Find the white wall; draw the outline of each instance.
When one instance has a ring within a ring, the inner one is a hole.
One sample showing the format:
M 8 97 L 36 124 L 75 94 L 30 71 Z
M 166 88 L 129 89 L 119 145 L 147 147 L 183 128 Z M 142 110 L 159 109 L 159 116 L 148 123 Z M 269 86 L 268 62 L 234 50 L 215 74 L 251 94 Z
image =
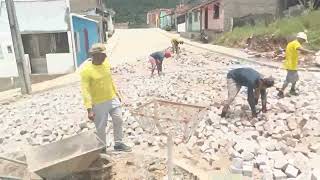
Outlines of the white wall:
M 17 65 L 13 54 L 11 55 L 6 55 L 8 56 L 4 59 L 0 59 L 0 77 L 16 77 L 20 76 L 18 74 Z M 27 54 L 25 54 L 25 57 L 26 67 L 29 73 L 31 74 L 31 70 L 30 66 L 29 55 Z
M 183 24 L 178 24 L 178 32 L 186 32 L 186 23 L 181 23 Z
M 46 54 L 48 74 L 63 74 L 70 73 L 74 71 L 74 65 L 73 54 L 71 53 L 59 53 L 57 54 Z

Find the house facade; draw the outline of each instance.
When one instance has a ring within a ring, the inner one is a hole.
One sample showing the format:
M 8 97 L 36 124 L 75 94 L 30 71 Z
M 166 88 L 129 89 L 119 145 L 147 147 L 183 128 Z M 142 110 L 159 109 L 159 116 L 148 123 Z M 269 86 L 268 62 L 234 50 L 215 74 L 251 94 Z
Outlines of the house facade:
M 74 71 L 82 61 L 77 57 L 85 58 L 85 56 L 76 53 L 81 50 L 83 49 L 74 49 L 78 47 L 90 46 L 94 41 L 96 42 L 100 41 L 98 32 L 97 31 L 97 22 L 94 22 L 95 26 L 95 31 L 91 31 L 92 25 L 89 24 L 93 21 L 79 15 L 78 18 L 74 18 L 74 15 L 70 14 L 68 5 L 65 0 L 46 1 L 27 0 L 23 1 L 15 1 L 15 7 L 25 54 L 26 63 L 31 74 L 66 74 Z M 14 77 L 18 76 L 17 68 L 12 41 L 7 12 L 4 0 L 0 0 L 0 45 L 1 49 L 0 56 L 0 77 Z M 75 36 L 79 26 L 83 26 L 87 28 L 87 36 L 88 42 L 84 41 L 83 34 L 79 37 Z M 80 40 L 75 43 L 75 39 Z M 86 58 L 88 57 L 86 53 Z
M 231 31 L 236 23 L 237 25 L 237 20 L 249 15 L 260 20 L 264 18 L 270 18 L 274 17 L 278 15 L 280 11 L 280 0 L 270 0 L 266 1 L 262 0 L 212 0 L 200 5 L 202 22 L 201 25 L 201 29 L 205 30 L 218 32 Z
M 150 11 L 147 14 L 147 26 L 148 24 L 150 28 L 151 27 L 155 28 L 160 27 L 159 23 L 160 24 L 159 16 L 160 18 L 160 9 L 155 9 Z
M 174 22 L 172 16 L 173 18 L 173 10 L 171 9 L 160 9 L 159 18 L 160 22 L 159 27 L 162 29 L 164 29 L 168 27 L 173 27 L 171 26 L 175 23 L 172 22 Z
M 175 24 L 177 32 L 182 33 L 187 31 L 187 15 L 189 8 L 190 10 L 190 5 L 178 5 L 175 10 L 174 12 Z
M 115 30 L 111 28 L 113 27 L 113 22 L 112 17 L 115 13 L 111 13 L 107 10 L 106 5 L 103 0 L 69 0 L 70 6 L 70 12 L 73 13 L 80 14 L 88 17 L 89 18 L 99 22 L 99 28 L 100 38 L 103 42 L 107 42 L 107 37 L 112 35 L 114 31 Z M 109 24 L 112 23 L 112 25 Z

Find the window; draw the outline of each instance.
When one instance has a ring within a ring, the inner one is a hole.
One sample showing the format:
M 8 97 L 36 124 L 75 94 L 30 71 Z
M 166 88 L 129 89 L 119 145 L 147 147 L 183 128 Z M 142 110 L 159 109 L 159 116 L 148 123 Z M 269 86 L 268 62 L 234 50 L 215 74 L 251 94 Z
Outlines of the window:
M 13 53 L 12 46 L 8 45 L 7 47 L 7 51 L 9 54 Z
M 198 16 L 199 17 L 198 15 L 198 11 L 196 12 L 194 12 L 194 21 L 197 22 L 198 22 L 198 18 L 199 20 Z
M 177 24 L 180 24 L 185 23 L 185 19 L 186 21 L 185 16 L 186 15 L 180 15 L 182 16 L 178 16 L 177 19 Z
M 216 4 L 214 4 L 214 17 L 213 15 L 214 19 L 219 19 L 220 17 L 220 4 L 218 3 Z

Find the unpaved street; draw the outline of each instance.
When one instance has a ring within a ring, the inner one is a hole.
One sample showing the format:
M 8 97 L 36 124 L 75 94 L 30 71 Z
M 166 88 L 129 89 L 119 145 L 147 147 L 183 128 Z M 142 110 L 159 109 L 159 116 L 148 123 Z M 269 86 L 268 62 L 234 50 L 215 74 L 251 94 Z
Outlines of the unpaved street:
M 110 58 L 111 63 L 115 66 L 113 70 L 116 83 L 125 96 L 125 105 L 123 109 L 125 141 L 133 146 L 133 152 L 128 154 L 117 154 L 112 152 L 112 131 L 109 122 L 107 138 L 111 140 L 108 144 L 112 158 L 119 163 L 113 167 L 113 179 L 162 179 L 166 174 L 166 137 L 162 136 L 156 129 L 141 126 L 141 120 L 131 114 L 138 106 L 156 98 L 176 102 L 203 106 L 208 108 L 204 116 L 199 119 L 196 129 L 187 143 L 183 143 L 176 138 L 174 140 L 174 163 L 203 178 L 221 178 L 224 174 L 235 173 L 254 176 L 254 179 L 267 179 L 296 177 L 300 180 L 308 180 L 319 170 L 320 154 L 320 100 L 319 73 L 300 72 L 300 79 L 298 87 L 300 95 L 296 97 L 287 96 L 283 99 L 277 99 L 275 87 L 268 90 L 268 113 L 259 115 L 257 119 L 252 119 L 247 100 L 247 94 L 244 87 L 232 105 L 228 117 L 224 119 L 220 118 L 221 106 L 227 95 L 226 86 L 226 74 L 231 68 L 250 66 L 267 76 L 272 75 L 276 80 L 276 86 L 280 87 L 286 74 L 284 70 L 258 66 L 185 45 L 181 54 L 164 61 L 164 76 L 151 78 L 146 57 L 151 51 L 164 49 L 170 45 L 170 39 L 153 29 L 147 30 L 140 30 L 119 30 L 116 34 L 117 41 Z M 87 120 L 80 93 L 79 82 L 75 82 L 67 86 L 36 94 L 17 101 L 2 104 L 0 108 L 0 155 L 10 154 L 16 157 L 21 156 L 27 146 L 35 146 L 57 141 L 94 128 L 93 123 Z M 186 174 L 176 172 L 176 178 L 187 179 Z M 261 109 L 261 102 L 256 108 Z

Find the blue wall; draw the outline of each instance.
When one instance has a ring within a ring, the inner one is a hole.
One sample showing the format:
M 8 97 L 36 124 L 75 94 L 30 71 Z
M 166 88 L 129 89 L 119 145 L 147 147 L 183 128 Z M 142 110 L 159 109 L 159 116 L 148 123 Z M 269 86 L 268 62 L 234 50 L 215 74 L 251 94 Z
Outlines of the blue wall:
M 90 49 L 92 45 L 99 42 L 99 36 L 98 23 L 85 19 L 76 16 L 72 16 L 72 20 L 74 35 L 74 39 L 76 48 L 77 62 L 77 66 L 79 67 L 89 56 L 88 52 L 88 48 Z M 88 42 L 86 43 L 85 33 L 86 32 L 87 32 Z

